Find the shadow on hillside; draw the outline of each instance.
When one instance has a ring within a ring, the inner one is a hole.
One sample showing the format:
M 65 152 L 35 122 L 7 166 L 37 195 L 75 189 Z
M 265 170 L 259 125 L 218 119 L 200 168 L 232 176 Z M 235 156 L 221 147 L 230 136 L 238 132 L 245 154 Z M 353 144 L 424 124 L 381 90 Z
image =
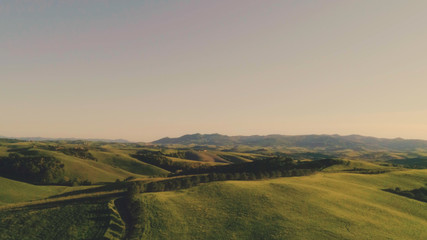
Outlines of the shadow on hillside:
M 122 190 L 127 188 L 128 184 L 128 182 L 120 182 L 118 183 L 113 183 L 97 187 L 87 189 L 79 190 L 72 191 L 56 195 L 50 197 L 47 199 L 58 198 L 66 197 L 84 194 L 88 194 L 100 192 L 107 192 L 117 190 Z
M 386 173 L 391 171 L 387 170 L 371 169 L 357 168 L 352 168 L 354 169 L 349 169 L 341 170 L 345 172 L 346 172 L 362 174 L 381 174 Z
M 116 197 L 120 197 L 124 194 L 121 192 L 117 192 L 119 193 L 114 193 L 97 196 L 91 196 L 78 198 L 62 199 L 57 201 L 53 201 L 43 202 L 43 200 L 40 202 L 36 202 L 32 203 L 30 202 L 24 205 L 20 205 L 18 204 L 15 206 L 11 206 L 4 209 L 0 211 L 7 212 L 16 212 L 24 210 L 36 210 L 52 208 L 60 207 L 64 205 L 74 205 L 88 203 L 99 203 L 107 201 L 112 198 Z
M 389 160 L 388 162 L 395 164 L 399 164 L 405 167 L 405 168 L 422 169 L 426 169 L 427 167 L 427 158 L 425 157 L 417 157 L 415 158 L 396 159 Z
M 427 187 L 422 187 L 417 189 L 407 190 L 404 191 L 397 187 L 394 189 L 381 189 L 384 191 L 392 193 L 409 198 L 424 202 L 427 202 Z

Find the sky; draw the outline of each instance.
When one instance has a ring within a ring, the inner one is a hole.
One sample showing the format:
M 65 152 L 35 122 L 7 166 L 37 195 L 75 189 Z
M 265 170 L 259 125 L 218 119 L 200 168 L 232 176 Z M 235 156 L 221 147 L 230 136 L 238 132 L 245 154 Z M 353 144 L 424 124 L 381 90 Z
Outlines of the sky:
M 166 136 L 175 137 L 192 133 L 218 133 L 230 135 L 303 134 L 356 134 L 392 138 L 397 137 L 427 139 L 427 13 L 427 1 L 373 0 L 360 1 L 248 0 L 187 1 L 99 0 L 0 0 L 0 135 L 11 137 L 61 137 L 125 139 L 133 141 L 152 141 Z

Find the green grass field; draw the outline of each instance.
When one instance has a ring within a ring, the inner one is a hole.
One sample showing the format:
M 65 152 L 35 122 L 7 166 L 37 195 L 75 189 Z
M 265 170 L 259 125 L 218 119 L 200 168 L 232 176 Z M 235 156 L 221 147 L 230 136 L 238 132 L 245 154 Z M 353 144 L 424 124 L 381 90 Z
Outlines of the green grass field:
M 82 180 L 88 179 L 90 181 L 94 183 L 101 182 L 112 182 L 118 179 L 122 180 L 127 177 L 132 176 L 138 177 L 142 177 L 142 175 L 131 173 L 127 171 L 117 167 L 112 166 L 108 164 L 91 160 L 86 160 L 71 156 L 66 155 L 62 153 L 56 152 L 49 152 L 49 154 L 55 157 L 61 161 L 65 166 L 65 176 L 72 178 L 78 178 Z
M 0 206 L 5 205 L 31 201 L 43 199 L 51 197 L 57 195 L 75 191 L 98 187 L 97 185 L 87 186 L 74 186 L 76 187 L 63 186 L 35 185 L 17 181 L 8 179 L 6 178 L 0 177 Z
M 144 239 L 427 239 L 427 204 L 425 203 L 383 191 L 382 189 L 398 187 L 402 189 L 410 189 L 420 187 L 427 183 L 427 170 L 409 170 L 374 175 L 343 173 L 320 173 L 313 176 L 296 177 L 259 181 L 234 181 L 211 183 L 190 189 L 174 192 L 141 194 L 140 198 L 145 204 L 147 220 L 145 224 Z
M 403 190 L 422 187 L 427 181 L 427 170 L 405 170 L 378 174 L 366 174 L 323 172 L 310 176 L 282 178 L 256 181 L 237 181 L 215 182 L 184 190 L 168 192 L 144 193 L 138 196 L 145 206 L 144 232 L 140 239 L 367 239 L 425 239 L 427 235 L 427 204 L 422 202 L 384 191 L 385 189 L 398 187 Z M 116 210 L 112 210 L 110 198 L 76 199 L 66 203 L 62 201 L 27 205 L 19 208 L 7 207 L 0 210 L 0 239 L 99 239 L 106 236 L 110 239 L 118 239 L 124 232 L 123 223 Z M 26 200 L 34 200 L 87 187 L 37 186 L 5 179 L 0 179 L 4 190 L 0 199 L 4 204 Z M 14 188 L 18 194 L 14 196 Z
M 155 166 L 142 162 L 123 153 L 117 150 L 113 151 L 114 152 L 109 152 L 91 151 L 92 154 L 99 162 L 122 169 L 128 172 L 141 175 L 150 176 L 156 175 L 157 176 L 163 176 L 168 174 L 169 172 L 165 170 Z
M 0 177 L 0 205 L 19 202 L 41 199 L 64 192 L 69 187 L 61 186 L 39 186 L 21 182 L 12 180 L 5 178 Z
M 16 209 L 0 211 L 0 239 L 17 239 L 22 240 L 26 239 L 30 240 L 37 239 L 49 240 L 66 239 L 107 239 L 103 236 L 108 232 L 109 239 L 120 239 L 113 236 L 119 236 L 120 228 L 120 221 L 116 220 L 108 204 L 108 201 L 103 200 L 101 201 L 87 201 L 64 204 L 50 204 L 46 206 L 36 206 L 26 207 L 22 209 Z M 110 228 L 114 228 L 112 232 Z
M 8 148 L 4 146 L 0 146 L 0 157 L 4 157 L 8 156 L 8 151 L 7 153 Z
M 323 170 L 325 172 L 334 172 L 351 171 L 358 170 L 379 171 L 392 171 L 401 170 L 404 168 L 398 167 L 388 166 L 389 164 L 386 166 L 381 165 L 365 161 L 349 160 L 347 160 L 348 164 L 346 164 L 334 165 Z

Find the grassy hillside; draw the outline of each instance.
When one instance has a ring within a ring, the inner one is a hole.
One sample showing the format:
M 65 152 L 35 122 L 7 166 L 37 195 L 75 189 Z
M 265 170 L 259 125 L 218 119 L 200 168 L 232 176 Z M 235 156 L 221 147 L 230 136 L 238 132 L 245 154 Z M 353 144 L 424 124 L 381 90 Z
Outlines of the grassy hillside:
M 30 240 L 35 239 L 51 240 L 66 239 L 119 239 L 121 233 L 124 232 L 122 223 L 106 200 L 78 201 L 71 204 L 57 203 L 59 204 L 50 204 L 47 206 L 33 206 L 20 209 L 4 210 L 0 212 L 0 239 L 16 239 L 22 240 L 26 239 Z
M 0 205 L 17 202 L 35 200 L 44 198 L 61 193 L 70 187 L 60 186 L 38 186 L 17 181 L 12 180 L 5 178 L 0 177 Z
M 92 182 L 112 182 L 118 179 L 122 180 L 130 176 L 143 177 L 138 174 L 131 173 L 120 168 L 115 167 L 104 163 L 91 160 L 86 160 L 71 156 L 66 155 L 62 153 L 56 152 L 49 152 L 48 154 L 58 159 L 64 164 L 65 176 L 68 176 L 70 178 L 78 178 L 82 180 L 86 179 Z
M 88 186 L 77 186 L 73 187 L 65 186 L 58 186 L 50 185 L 46 186 L 40 185 L 34 185 L 22 182 L 11 180 L 6 178 L 0 177 L 0 205 L 4 206 L 4 205 L 24 202 L 38 200 L 47 198 L 53 196 L 63 194 L 70 192 L 84 190 L 86 189 L 99 187 L 98 185 Z
M 427 170 L 411 170 L 372 175 L 344 173 L 323 173 L 312 176 L 285 178 L 261 181 L 234 181 L 211 183 L 183 191 L 141 194 L 140 199 L 144 202 L 146 216 L 144 236 L 147 239 L 367 239 L 425 239 L 427 235 L 427 203 L 418 201 L 384 191 L 382 189 L 398 187 L 402 189 L 411 189 L 423 186 L 427 181 Z
M 182 163 L 186 163 L 186 164 L 199 166 L 202 165 L 210 166 L 223 165 L 223 163 L 213 162 L 205 162 L 190 160 L 178 158 L 172 157 L 166 157 L 169 159 L 174 162 Z
M 0 157 L 4 157 L 8 156 L 8 151 L 7 153 L 8 148 L 4 146 L 0 146 Z
M 162 149 L 161 153 L 166 156 L 171 157 L 178 158 L 195 161 L 204 162 L 217 162 L 226 163 L 230 162 L 225 159 L 224 159 L 214 152 L 205 150 L 195 150 L 189 149 L 185 150 L 163 149 Z
M 113 152 L 109 152 L 91 151 L 92 154 L 99 162 L 120 168 L 129 172 L 141 175 L 152 176 L 152 175 L 161 176 L 166 175 L 170 172 L 160 168 L 140 161 L 118 151 Z
M 245 157 L 249 157 L 244 155 L 233 153 L 217 152 L 218 156 L 228 161 L 228 162 L 235 163 L 250 162 L 251 160 Z
M 188 150 L 187 159 L 196 161 L 209 162 L 220 162 L 224 163 L 228 162 L 228 161 L 220 157 L 215 154 L 209 152 L 195 151 L 189 151 Z
M 347 172 L 364 173 L 368 173 L 387 172 L 399 170 L 403 170 L 404 168 L 398 166 L 394 167 L 390 164 L 378 164 L 364 161 L 348 160 L 344 164 L 334 165 L 323 170 L 325 172 Z
M 114 147 L 106 146 L 105 150 L 100 143 L 89 143 L 79 144 L 64 142 L 59 143 L 55 142 L 14 142 L 12 143 L 1 143 L 0 148 L 0 157 L 6 158 L 10 154 L 18 154 L 24 157 L 53 157 L 63 165 L 64 175 L 65 179 L 77 179 L 81 181 L 87 180 L 93 183 L 106 182 L 112 182 L 118 179 L 122 180 L 131 176 L 135 177 L 164 176 L 170 173 L 165 170 L 140 161 L 131 157 L 127 154 L 122 152 L 119 145 Z

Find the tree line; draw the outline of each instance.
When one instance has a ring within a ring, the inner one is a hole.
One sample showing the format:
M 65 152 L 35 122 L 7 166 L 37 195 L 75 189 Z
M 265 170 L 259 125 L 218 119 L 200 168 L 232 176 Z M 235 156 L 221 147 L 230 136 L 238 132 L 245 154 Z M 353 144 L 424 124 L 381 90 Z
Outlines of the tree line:
M 58 160 L 53 157 L 47 156 L 22 156 L 16 153 L 10 153 L 8 157 L 0 157 L 0 172 L 1 176 L 17 180 L 22 181 L 38 184 L 50 184 L 57 183 L 63 181 L 64 177 L 64 164 Z
M 299 161 L 295 162 L 292 158 L 286 157 L 276 156 L 278 157 L 272 157 L 268 159 L 250 162 L 245 162 L 226 165 L 209 166 L 204 168 L 196 168 L 184 170 L 181 172 L 171 174 L 171 176 L 186 175 L 194 174 L 213 173 L 240 173 L 244 172 L 257 174 L 266 173 L 285 170 L 285 171 L 301 169 L 309 169 L 320 170 L 327 167 L 331 166 L 335 164 L 341 164 L 345 162 L 341 160 L 331 159 L 325 159 L 313 161 L 307 161 L 303 162 Z
M 0 157 L 0 176 L 33 184 L 51 184 L 71 186 L 84 185 L 91 185 L 92 183 L 86 179 L 85 180 L 77 178 L 70 178 L 64 175 L 64 164 L 59 160 L 52 156 L 36 155 L 22 155 L 14 152 L 5 157 Z
M 228 165 L 211 167 L 209 170 L 202 173 L 192 173 L 193 175 L 186 173 L 181 173 L 189 176 L 178 176 L 173 178 L 169 178 L 161 181 L 145 182 L 131 182 L 128 188 L 128 192 L 150 192 L 169 191 L 189 188 L 204 183 L 217 181 L 236 180 L 255 180 L 282 177 L 286 177 L 310 175 L 323 168 L 331 166 L 335 164 L 341 164 L 344 162 L 340 160 L 329 159 L 307 162 L 294 163 L 291 159 L 269 159 L 271 160 L 258 161 L 250 163 Z
M 385 191 L 391 192 L 396 194 L 404 196 L 410 198 L 425 202 L 427 202 L 427 187 L 422 187 L 417 189 L 409 190 L 402 190 L 398 187 L 394 188 L 396 189 L 386 189 Z
M 268 172 L 279 169 L 318 169 L 330 166 L 338 163 L 342 163 L 342 160 L 330 159 L 330 158 L 312 161 L 302 162 L 295 162 L 292 158 L 283 156 L 275 156 L 251 162 L 245 162 L 226 165 L 213 166 L 197 162 L 193 163 L 181 162 L 171 160 L 164 154 L 158 151 L 142 150 L 131 156 L 139 160 L 165 169 L 171 172 L 170 176 L 190 175 L 195 174 L 214 173 L 235 173 L 240 172 L 255 173 Z M 185 153 L 181 153 L 176 156 L 184 157 L 180 155 Z
M 79 157 L 77 158 L 93 160 L 97 161 L 97 159 L 90 153 L 88 148 L 83 146 L 66 147 L 60 146 L 46 145 L 48 146 L 41 146 L 39 147 L 50 151 L 58 151 L 70 156 Z

